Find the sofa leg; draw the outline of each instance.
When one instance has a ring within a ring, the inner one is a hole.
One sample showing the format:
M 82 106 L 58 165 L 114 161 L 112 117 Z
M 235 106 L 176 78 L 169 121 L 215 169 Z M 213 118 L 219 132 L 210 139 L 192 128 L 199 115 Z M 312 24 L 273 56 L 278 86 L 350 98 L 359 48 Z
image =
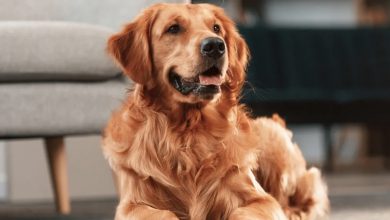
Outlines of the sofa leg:
M 70 213 L 70 204 L 68 184 L 67 165 L 66 155 L 64 141 L 64 137 L 46 137 L 45 140 L 45 144 L 48 162 L 52 184 L 53 189 L 54 193 L 57 210 L 58 213 L 65 215 Z

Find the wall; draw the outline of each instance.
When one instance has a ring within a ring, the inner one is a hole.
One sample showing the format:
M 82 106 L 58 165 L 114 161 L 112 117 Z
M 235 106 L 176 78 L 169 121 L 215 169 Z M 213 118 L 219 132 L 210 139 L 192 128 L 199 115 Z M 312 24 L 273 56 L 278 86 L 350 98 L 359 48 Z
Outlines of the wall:
M 353 26 L 357 24 L 357 10 L 355 4 L 355 0 L 268 0 L 265 9 L 265 16 L 268 23 L 276 25 L 291 26 L 300 26 L 304 25 L 317 26 Z
M 70 194 L 72 199 L 112 198 L 116 197 L 116 193 L 110 169 L 101 152 L 100 136 L 94 136 L 72 137 L 65 139 L 67 154 Z M 38 201 L 51 200 L 53 197 L 52 189 L 50 184 L 49 173 L 42 139 L 27 139 L 25 140 L 16 140 L 7 142 L 7 153 L 9 176 L 8 174 L 9 192 L 8 199 L 13 202 Z
M 357 15 L 356 0 L 264 0 L 265 13 L 264 14 L 266 23 L 273 25 L 290 26 L 353 26 L 357 24 Z M 238 17 L 236 6 L 236 0 L 197 0 L 194 2 L 204 2 L 216 4 L 224 8 L 233 19 L 237 19 Z M 249 21 L 254 18 L 248 17 Z

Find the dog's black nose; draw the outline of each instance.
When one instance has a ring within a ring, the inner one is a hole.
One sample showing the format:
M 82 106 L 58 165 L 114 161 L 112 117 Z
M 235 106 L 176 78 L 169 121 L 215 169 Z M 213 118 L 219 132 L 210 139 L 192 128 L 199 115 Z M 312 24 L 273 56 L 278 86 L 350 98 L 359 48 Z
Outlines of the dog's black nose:
M 225 51 L 225 45 L 223 40 L 219 38 L 215 37 L 211 37 L 204 39 L 201 43 L 201 54 L 208 57 L 212 58 L 217 59 L 224 55 Z

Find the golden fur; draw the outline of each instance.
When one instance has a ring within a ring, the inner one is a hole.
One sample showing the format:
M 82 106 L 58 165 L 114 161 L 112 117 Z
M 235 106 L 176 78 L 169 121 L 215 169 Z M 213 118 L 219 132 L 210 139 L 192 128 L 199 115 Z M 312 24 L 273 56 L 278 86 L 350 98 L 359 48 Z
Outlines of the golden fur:
M 284 127 L 284 122 L 277 115 L 272 119 L 265 118 L 251 119 L 247 114 L 244 107 L 238 104 L 240 91 L 244 82 L 248 51 L 245 41 L 238 34 L 233 22 L 226 17 L 222 9 L 208 4 L 157 4 L 147 9 L 131 23 L 125 26 L 123 30 L 110 38 L 108 44 L 108 51 L 122 68 L 125 74 L 135 82 L 134 90 L 128 96 L 119 110 L 114 113 L 105 131 L 103 143 L 103 151 L 115 173 L 119 176 L 121 197 L 116 213 L 115 220 L 142 219 L 240 220 L 251 219 L 314 219 L 325 214 L 328 204 L 326 188 L 316 167 L 306 170 L 305 162 L 297 146 L 291 142 L 291 132 Z M 168 81 L 168 73 L 173 68 L 184 77 L 192 77 L 203 68 L 202 57 L 199 53 L 199 42 L 207 36 L 223 38 L 226 48 L 226 56 L 222 58 L 221 71 L 224 80 L 221 86 L 221 92 L 211 99 L 204 99 L 193 94 L 185 96 L 174 89 Z M 178 23 L 184 28 L 178 35 L 166 34 L 166 29 L 173 23 Z M 221 32 L 213 32 L 212 27 L 217 22 L 221 27 Z

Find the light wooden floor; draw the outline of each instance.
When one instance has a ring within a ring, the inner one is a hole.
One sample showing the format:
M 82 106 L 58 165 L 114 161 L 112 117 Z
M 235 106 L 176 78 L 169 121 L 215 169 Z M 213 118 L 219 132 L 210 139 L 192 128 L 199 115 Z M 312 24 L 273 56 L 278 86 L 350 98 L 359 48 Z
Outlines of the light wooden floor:
M 330 220 L 390 220 L 390 173 L 378 173 L 376 174 L 343 174 L 331 175 L 326 178 L 329 186 L 329 194 L 330 194 L 332 210 Z
M 329 187 L 329 192 L 332 205 L 331 220 L 390 220 L 390 173 L 378 173 L 376 174 L 333 174 L 326 177 Z M 3 220 L 92 220 L 109 220 L 113 219 L 116 203 L 115 199 L 107 199 L 109 200 L 89 201 L 74 201 L 72 204 L 72 215 L 65 217 L 55 215 L 55 209 L 54 205 L 50 203 L 16 204 L 5 203 L 0 205 L 0 219 Z

